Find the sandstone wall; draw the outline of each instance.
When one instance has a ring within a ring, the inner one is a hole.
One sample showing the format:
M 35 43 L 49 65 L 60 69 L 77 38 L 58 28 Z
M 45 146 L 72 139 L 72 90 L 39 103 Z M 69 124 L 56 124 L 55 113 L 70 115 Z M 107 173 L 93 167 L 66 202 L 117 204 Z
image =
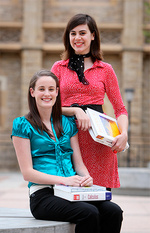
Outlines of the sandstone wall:
M 150 0 L 96 0 L 92 1 L 88 0 L 42 0 L 0 0 L 0 161 L 0 169 L 18 169 L 16 158 L 10 137 L 13 119 L 18 116 L 22 116 L 28 111 L 27 104 L 27 93 L 28 83 L 33 73 L 42 68 L 50 69 L 54 62 L 60 59 L 60 55 L 63 50 L 62 38 L 63 32 L 67 22 L 71 16 L 77 13 L 87 13 L 94 17 L 99 27 L 101 34 L 102 49 L 104 54 L 104 61 L 111 63 L 117 75 L 122 96 L 126 107 L 128 106 L 125 97 L 125 88 L 134 88 L 134 97 L 131 106 L 131 152 L 132 166 L 146 166 L 150 159 L 150 134 L 149 130 L 150 126 L 150 42 L 148 34 L 150 31 L 150 17 L 147 12 L 147 8 L 145 3 L 150 3 Z M 104 108 L 107 113 L 114 116 L 113 109 L 106 96 Z M 127 153 L 123 153 L 119 158 L 119 162 L 120 166 L 126 166 Z

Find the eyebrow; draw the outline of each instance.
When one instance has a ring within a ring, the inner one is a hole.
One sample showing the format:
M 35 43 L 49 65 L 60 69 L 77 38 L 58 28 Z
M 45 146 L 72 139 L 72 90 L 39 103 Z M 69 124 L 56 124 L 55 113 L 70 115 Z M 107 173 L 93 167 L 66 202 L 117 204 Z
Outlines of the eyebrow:
M 85 29 L 81 30 L 78 32 L 88 31 Z M 77 32 L 75 30 L 71 30 L 70 32 Z
M 39 86 L 37 87 L 46 87 L 41 85 Z M 48 86 L 51 87 L 55 87 L 53 84 L 52 86 Z

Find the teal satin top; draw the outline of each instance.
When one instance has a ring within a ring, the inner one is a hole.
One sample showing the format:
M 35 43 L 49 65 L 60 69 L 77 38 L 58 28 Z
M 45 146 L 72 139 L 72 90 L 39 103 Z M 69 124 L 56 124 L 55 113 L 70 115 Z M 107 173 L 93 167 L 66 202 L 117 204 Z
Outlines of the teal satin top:
M 31 152 L 33 164 L 34 169 L 44 173 L 54 175 L 66 177 L 72 176 L 76 174 L 76 172 L 74 171 L 71 159 L 73 152 L 73 151 L 70 144 L 70 138 L 72 137 L 78 132 L 75 121 L 73 117 L 67 117 L 63 115 L 62 118 L 62 124 L 64 133 L 63 134 L 60 138 L 58 138 L 54 129 L 53 120 L 51 120 L 52 128 L 56 141 L 50 138 L 48 134 L 44 131 L 41 135 L 29 122 L 24 116 L 15 119 L 14 118 L 11 139 L 13 135 L 14 136 L 30 139 L 31 148 Z M 30 187 L 33 183 L 29 182 L 28 187 Z

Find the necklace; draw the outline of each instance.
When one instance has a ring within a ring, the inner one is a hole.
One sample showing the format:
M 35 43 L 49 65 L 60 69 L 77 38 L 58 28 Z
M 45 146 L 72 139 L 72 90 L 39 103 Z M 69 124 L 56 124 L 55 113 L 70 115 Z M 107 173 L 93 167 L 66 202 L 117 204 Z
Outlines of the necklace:
M 91 55 L 90 51 L 88 54 L 80 55 L 76 54 L 72 55 L 74 56 L 70 58 L 69 61 L 68 68 L 76 72 L 78 76 L 80 82 L 81 82 L 85 85 L 89 85 L 89 83 L 86 79 L 84 75 L 84 58 L 92 56 Z

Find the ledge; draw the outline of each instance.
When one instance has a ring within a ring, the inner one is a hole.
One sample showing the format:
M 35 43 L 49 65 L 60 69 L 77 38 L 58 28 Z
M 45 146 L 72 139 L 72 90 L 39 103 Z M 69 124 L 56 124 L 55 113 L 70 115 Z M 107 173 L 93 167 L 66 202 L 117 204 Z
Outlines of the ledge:
M 121 182 L 121 188 L 127 188 L 144 189 L 148 189 L 150 192 L 150 168 L 142 168 L 130 167 L 132 168 L 126 167 L 121 167 L 117 170 L 119 170 L 119 174 Z
M 43 29 L 65 29 L 65 28 L 67 24 L 68 23 L 57 22 L 59 23 L 55 22 L 51 23 L 47 22 L 43 23 L 42 24 Z M 123 29 L 123 24 L 119 23 L 105 24 L 107 23 L 99 23 L 97 24 L 98 28 L 103 29 L 110 29 L 119 30 Z
M 0 51 L 11 51 L 9 52 L 13 51 L 12 52 L 21 50 L 22 47 L 20 43 L 0 43 Z
M 143 26 L 143 29 L 146 30 L 150 30 L 150 24 L 147 24 Z
M 113 194 L 119 195 L 144 196 L 150 196 L 150 168 L 146 168 L 126 167 L 119 167 L 119 174 L 121 185 L 122 186 L 118 189 L 113 189 Z
M 44 43 L 41 45 L 36 44 L 32 45 L 22 45 L 21 43 L 17 43 L 17 42 L 15 43 L 0 43 L 0 51 L 9 51 L 11 52 L 23 50 L 42 50 L 45 52 L 62 52 L 64 49 L 64 45 L 61 43 Z M 125 51 L 137 52 L 141 52 L 150 53 L 150 45 L 143 45 L 143 47 L 123 47 L 122 44 L 103 44 L 102 42 L 101 46 L 102 50 L 103 51 L 107 53 L 119 53 Z
M 144 45 L 143 51 L 149 53 L 150 53 L 150 44 L 148 45 Z
M 56 43 L 58 44 L 54 43 L 53 44 L 51 43 L 44 43 L 43 46 L 43 50 L 46 52 L 62 52 L 64 49 L 64 45 L 61 43 Z
M 23 27 L 23 23 L 21 22 L 0 22 L 0 28 L 22 28 Z
M 28 232 L 36 233 L 40 233 L 42 232 L 47 233 L 51 233 L 55 232 L 60 233 L 74 233 L 74 227 L 75 225 L 68 222 L 47 221 L 45 220 L 37 220 L 31 215 L 30 210 L 26 209 L 3 208 L 2 208 L 0 208 L 0 217 L 2 221 L 1 222 L 0 229 L 0 233 L 12 233 L 10 232 L 17 233 L 30 233 Z
M 44 43 L 43 48 L 44 51 L 47 52 L 45 51 L 50 52 L 56 52 L 63 51 L 64 49 L 64 45 L 61 43 L 56 44 L 48 43 Z M 113 52 L 111 53 L 116 52 L 114 53 L 118 52 L 121 52 L 122 50 L 122 45 L 120 44 L 102 44 L 101 46 L 103 51 L 106 52 Z

